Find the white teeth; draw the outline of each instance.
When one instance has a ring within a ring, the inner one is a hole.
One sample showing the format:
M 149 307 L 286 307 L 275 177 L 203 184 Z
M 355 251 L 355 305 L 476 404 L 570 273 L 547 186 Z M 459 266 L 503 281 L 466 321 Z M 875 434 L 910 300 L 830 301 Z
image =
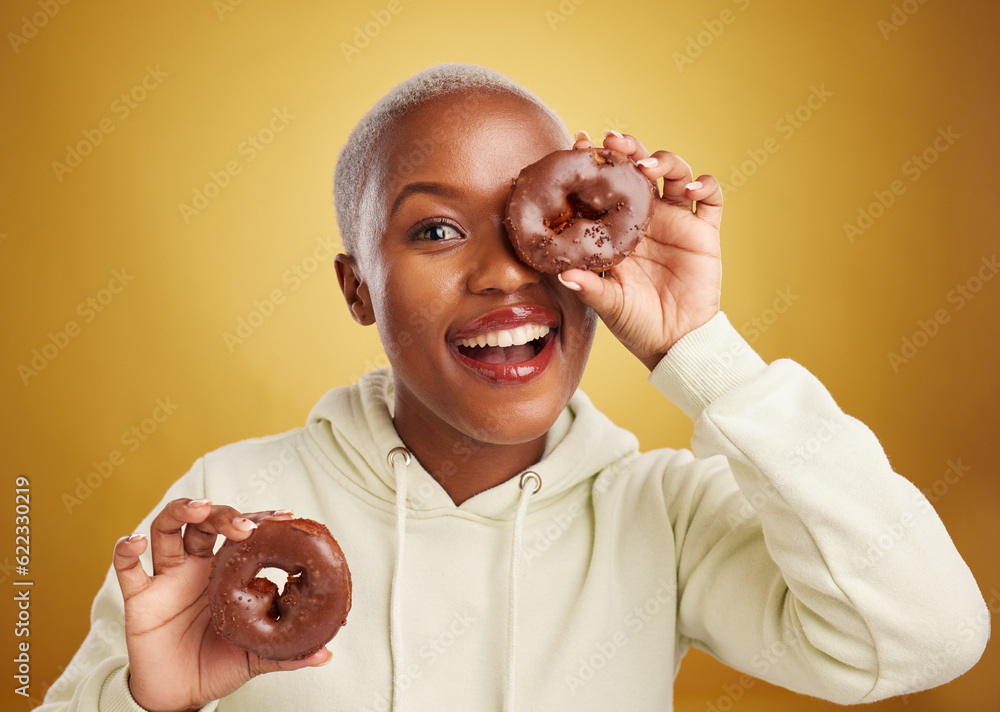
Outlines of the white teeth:
M 505 347 L 524 344 L 543 337 L 549 333 L 551 327 L 535 324 L 526 324 L 510 330 L 501 330 L 465 339 L 460 339 L 456 342 L 459 346 L 472 347 L 496 346 Z

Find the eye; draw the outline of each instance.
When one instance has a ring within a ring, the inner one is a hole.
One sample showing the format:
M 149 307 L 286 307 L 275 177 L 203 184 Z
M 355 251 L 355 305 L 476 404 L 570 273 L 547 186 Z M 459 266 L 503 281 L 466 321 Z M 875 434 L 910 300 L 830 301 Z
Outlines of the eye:
M 418 222 L 411 230 L 409 234 L 413 240 L 441 241 L 460 239 L 464 236 L 457 227 L 441 219 L 429 219 Z

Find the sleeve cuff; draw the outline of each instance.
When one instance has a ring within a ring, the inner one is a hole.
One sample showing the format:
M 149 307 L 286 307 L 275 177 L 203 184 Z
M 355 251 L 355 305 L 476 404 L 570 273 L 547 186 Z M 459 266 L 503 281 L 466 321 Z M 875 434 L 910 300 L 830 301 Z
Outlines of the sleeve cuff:
M 757 375 L 766 368 L 766 364 L 730 323 L 724 313 L 720 311 L 703 325 L 691 331 L 674 344 L 651 372 L 648 380 L 695 421 L 709 403 L 729 390 Z
M 101 689 L 99 707 L 102 712 L 148 712 L 138 705 L 132 697 L 128 683 L 129 668 L 127 664 L 113 671 L 106 679 Z M 201 708 L 198 712 L 214 712 L 218 705 L 218 701 L 212 701 Z
M 113 671 L 106 679 L 101 689 L 99 707 L 102 712 L 145 712 L 144 708 L 140 707 L 132 698 L 128 684 L 129 668 L 127 664 Z

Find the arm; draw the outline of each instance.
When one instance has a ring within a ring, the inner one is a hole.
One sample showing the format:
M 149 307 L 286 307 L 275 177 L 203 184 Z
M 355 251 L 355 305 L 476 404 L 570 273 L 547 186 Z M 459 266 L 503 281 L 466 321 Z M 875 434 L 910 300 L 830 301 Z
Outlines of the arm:
M 965 672 L 979 659 L 989 634 L 989 615 L 973 578 L 931 505 L 910 482 L 893 472 L 876 438 L 865 425 L 843 413 L 820 382 L 795 362 L 781 360 L 766 366 L 721 314 L 676 344 L 651 374 L 650 380 L 696 421 L 692 448 L 699 458 L 725 455 L 724 467 L 717 466 L 718 458 L 704 460 L 709 474 L 679 521 L 685 543 L 679 555 L 679 633 L 731 666 L 785 687 L 841 703 L 869 702 L 942 684 Z

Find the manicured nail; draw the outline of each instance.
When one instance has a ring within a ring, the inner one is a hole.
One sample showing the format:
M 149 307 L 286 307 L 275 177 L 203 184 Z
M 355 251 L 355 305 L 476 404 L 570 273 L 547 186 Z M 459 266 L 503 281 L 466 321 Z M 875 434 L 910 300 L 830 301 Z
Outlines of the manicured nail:
M 141 533 L 135 533 L 126 538 L 126 543 L 133 543 L 140 540 L 145 539 L 145 535 Z
M 688 190 L 698 190 L 703 186 L 702 182 L 698 181 L 694 181 L 689 183 L 684 187 Z
M 582 287 L 578 283 L 567 280 L 560 273 L 557 278 L 564 286 L 574 291 L 581 291 Z
M 257 524 L 250 520 L 246 518 L 242 518 L 234 521 L 233 526 L 238 530 L 246 532 L 251 531 L 257 528 Z
M 589 142 L 591 139 L 586 131 L 581 130 L 575 133 L 575 140 L 578 141 L 584 140 Z
M 646 158 L 640 159 L 635 161 L 636 164 L 645 167 L 654 167 L 658 165 L 658 159 L 651 156 Z
M 624 138 L 623 134 L 617 131 L 611 129 L 605 130 L 605 139 L 609 136 L 614 136 L 618 138 Z
M 289 509 L 281 509 L 279 510 L 275 510 L 273 514 L 274 516 L 291 515 L 293 514 L 293 510 Z
M 211 501 L 207 499 L 193 499 L 188 502 L 187 506 L 193 508 L 204 506 Z

